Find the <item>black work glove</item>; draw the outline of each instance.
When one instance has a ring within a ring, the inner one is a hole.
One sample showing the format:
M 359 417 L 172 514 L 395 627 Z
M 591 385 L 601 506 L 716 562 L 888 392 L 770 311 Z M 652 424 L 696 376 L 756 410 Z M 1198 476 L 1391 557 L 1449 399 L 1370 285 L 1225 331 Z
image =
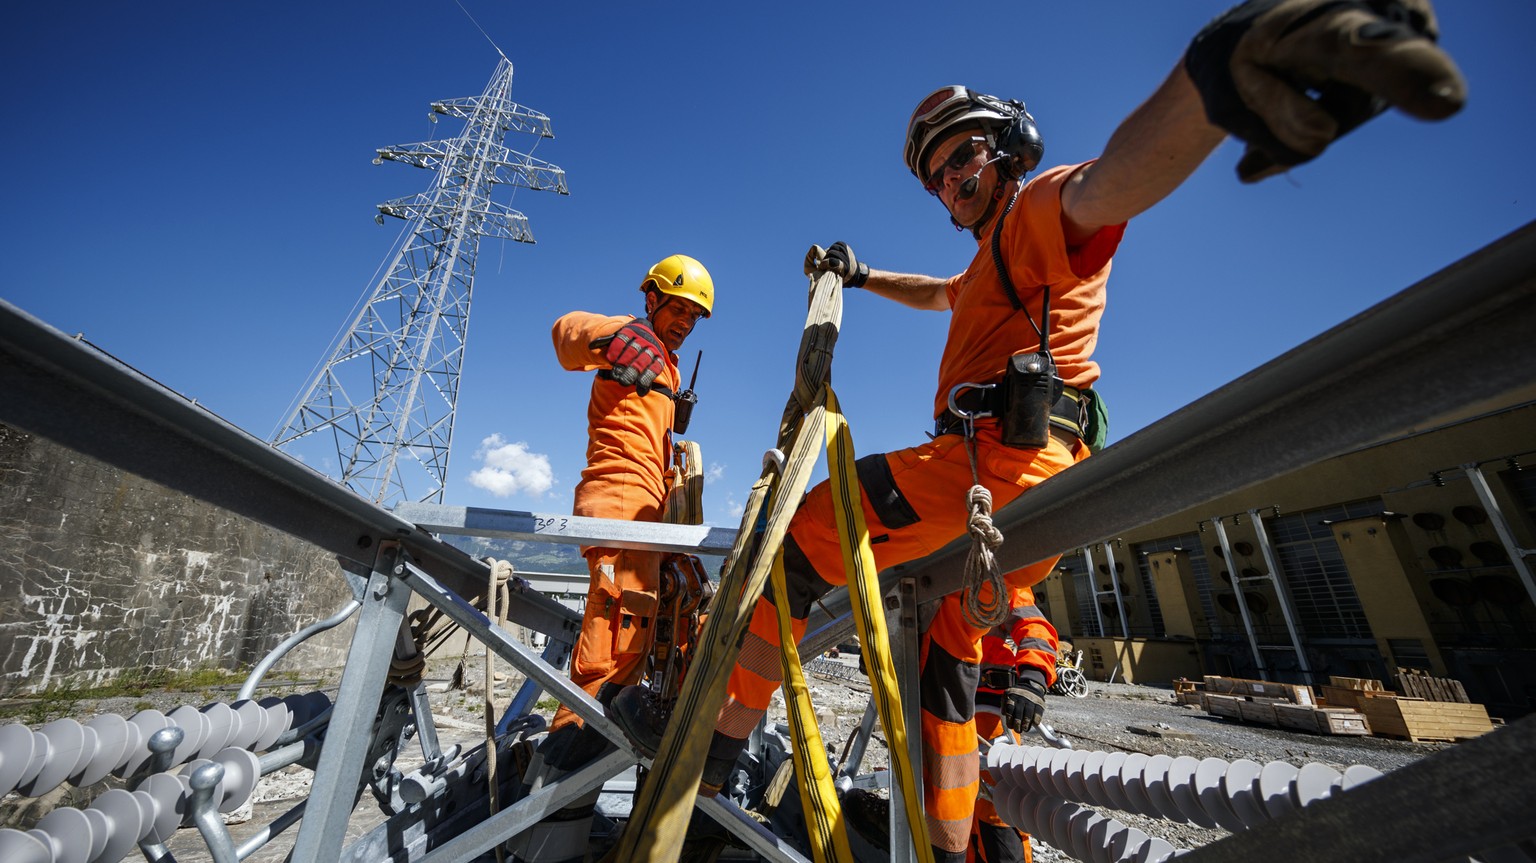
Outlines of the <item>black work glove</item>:
M 824 250 L 814 244 L 805 256 L 804 271 L 807 276 L 813 276 L 818 272 L 829 271 L 838 274 L 846 287 L 861 288 L 867 281 L 870 271 L 868 265 L 857 261 L 849 246 L 840 240 Z
M 1046 681 L 1045 674 L 1039 670 L 1028 666 L 1020 666 L 1015 673 L 1015 683 L 1003 695 L 1001 714 L 1006 727 L 1020 734 L 1024 733 L 1042 721 L 1045 713 L 1045 701 Z
M 612 335 L 601 337 L 592 341 L 588 347 L 604 350 L 603 356 L 612 366 L 612 378 L 622 385 L 634 385 L 641 396 L 646 395 L 657 377 L 665 367 L 666 350 L 659 338 L 645 321 L 637 319 L 624 325 Z
M 1236 171 L 1243 182 L 1254 182 L 1319 156 L 1329 144 L 1392 105 L 1419 119 L 1441 120 L 1461 109 L 1466 97 L 1466 84 L 1451 58 L 1435 45 L 1439 33 L 1430 0 L 1248 0 L 1215 19 L 1195 37 L 1184 58 L 1185 69 L 1201 96 L 1209 121 L 1248 144 Z

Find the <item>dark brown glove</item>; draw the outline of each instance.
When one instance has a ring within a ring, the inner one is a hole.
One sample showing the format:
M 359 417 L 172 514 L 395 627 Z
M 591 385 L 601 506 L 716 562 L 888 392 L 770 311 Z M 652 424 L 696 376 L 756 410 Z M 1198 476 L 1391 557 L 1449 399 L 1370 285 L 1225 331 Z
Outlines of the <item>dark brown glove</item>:
M 1466 97 L 1466 84 L 1451 58 L 1435 45 L 1439 29 L 1429 0 L 1250 0 L 1227 11 L 1200 31 L 1185 54 L 1185 68 L 1202 97 L 1209 121 L 1248 143 L 1237 170 L 1242 182 L 1254 182 L 1316 157 L 1332 142 L 1393 105 L 1418 119 L 1441 120 L 1461 109 Z

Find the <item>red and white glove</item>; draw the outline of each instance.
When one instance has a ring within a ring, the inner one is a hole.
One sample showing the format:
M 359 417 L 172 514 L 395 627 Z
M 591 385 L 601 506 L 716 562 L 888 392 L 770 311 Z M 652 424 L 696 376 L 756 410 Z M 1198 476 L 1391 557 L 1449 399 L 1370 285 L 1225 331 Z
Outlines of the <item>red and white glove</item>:
M 645 321 L 637 319 L 624 325 L 613 334 L 593 340 L 589 346 L 594 349 L 603 349 L 603 356 L 612 366 L 612 378 L 622 385 L 634 385 L 641 396 L 647 395 L 657 376 L 665 369 L 666 350 L 658 336 Z

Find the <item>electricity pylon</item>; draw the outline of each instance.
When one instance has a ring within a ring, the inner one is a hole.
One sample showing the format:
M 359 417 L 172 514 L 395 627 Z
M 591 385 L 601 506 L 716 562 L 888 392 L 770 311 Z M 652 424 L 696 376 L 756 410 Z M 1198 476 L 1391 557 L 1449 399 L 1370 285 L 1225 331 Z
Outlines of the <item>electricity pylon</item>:
M 374 162 L 395 161 L 438 172 L 429 191 L 379 204 L 378 223 L 388 216 L 410 221 L 409 230 L 386 272 L 312 381 L 282 429 L 272 437 L 271 444 L 309 461 L 309 453 L 295 452 L 294 442 L 327 430 L 336 448 L 323 447 L 321 461 L 337 456 L 341 482 L 368 499 L 387 506 L 406 500 L 441 503 L 444 492 L 480 237 L 534 243 L 525 215 L 490 199 L 495 184 L 568 194 L 564 170 L 506 147 L 502 142 L 511 130 L 553 138 L 549 117 L 510 101 L 513 65 L 503 56 L 482 96 L 431 103 L 433 121 L 441 114 L 466 120 L 463 132 L 456 138 L 379 148 Z

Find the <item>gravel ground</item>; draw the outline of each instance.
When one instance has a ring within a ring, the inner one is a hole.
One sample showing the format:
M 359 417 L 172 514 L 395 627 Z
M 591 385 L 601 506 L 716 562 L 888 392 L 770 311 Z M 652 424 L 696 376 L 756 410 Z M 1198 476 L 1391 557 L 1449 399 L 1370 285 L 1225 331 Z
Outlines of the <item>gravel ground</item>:
M 1081 749 L 1267 761 L 1281 760 L 1298 766 L 1317 761 L 1338 769 L 1361 763 L 1386 772 L 1443 749 L 1442 744 L 1416 744 L 1370 737 L 1329 737 L 1238 723 L 1173 703 L 1171 690 L 1130 685 L 1093 683 L 1087 698 L 1048 697 L 1046 721 Z M 841 677 L 812 673 L 807 676 L 825 742 L 839 750 L 858 726 L 868 701 L 869 685 L 856 671 L 857 658 L 838 659 Z M 295 766 L 262 778 L 251 806 L 234 818 L 230 829 L 237 842 L 308 794 L 311 773 Z M 480 694 L 474 685 L 480 663 L 471 658 L 470 690 L 445 692 L 442 683 L 434 687 L 434 714 L 444 743 L 472 746 L 481 740 Z M 129 701 L 80 702 L 71 715 L 80 720 L 104 711 L 127 716 L 149 703 L 165 712 L 180 704 L 202 705 L 215 700 L 232 701 L 234 692 L 165 692 Z M 67 788 L 37 800 L 20 800 L 14 794 L 4 801 L 4 820 L 14 827 L 29 828 L 46 810 L 60 804 L 86 806 L 93 793 Z M 1227 833 L 1112 811 L 1105 814 L 1181 847 L 1194 847 L 1222 837 Z M 197 863 L 209 859 L 195 830 L 183 829 L 169 844 L 180 863 Z M 356 837 L 381 822 L 377 807 L 366 794 L 353 816 L 349 834 Z M 291 842 L 292 830 L 249 859 L 254 863 L 281 860 Z M 883 737 L 877 730 L 863 766 L 865 771 L 889 765 Z M 1034 860 L 1048 863 L 1073 859 L 1037 841 Z M 504 705 L 521 681 L 513 677 L 497 685 L 497 698 Z M 320 688 L 334 692 L 334 680 L 295 686 L 299 692 Z M 781 697 L 776 697 L 769 719 L 786 722 Z M 450 664 L 429 670 L 429 675 L 446 680 Z M 272 689 L 261 694 L 287 695 L 286 689 Z

